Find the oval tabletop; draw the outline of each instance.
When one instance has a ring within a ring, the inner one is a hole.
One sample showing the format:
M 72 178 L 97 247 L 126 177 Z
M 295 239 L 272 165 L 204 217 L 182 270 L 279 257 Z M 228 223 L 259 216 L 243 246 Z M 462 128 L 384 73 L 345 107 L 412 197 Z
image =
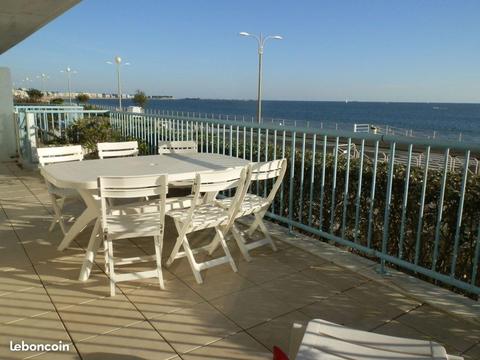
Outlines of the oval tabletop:
M 47 165 L 41 169 L 41 173 L 49 182 L 58 187 L 81 189 L 97 189 L 97 178 L 100 176 L 136 176 L 162 174 L 169 174 L 169 181 L 190 180 L 194 179 L 196 173 L 217 170 L 222 170 L 230 168 L 241 167 L 247 165 L 251 161 L 225 155 L 202 153 L 196 153 L 192 154 L 179 154 L 157 155 L 89 160 L 72 162 L 56 163 Z

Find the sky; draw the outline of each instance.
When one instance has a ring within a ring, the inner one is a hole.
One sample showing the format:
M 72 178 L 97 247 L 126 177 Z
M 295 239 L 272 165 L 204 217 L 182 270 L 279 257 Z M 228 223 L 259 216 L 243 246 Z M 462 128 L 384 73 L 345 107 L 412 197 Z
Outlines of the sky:
M 132 64 L 121 68 L 123 89 L 130 94 L 139 88 L 150 95 L 171 95 L 178 98 L 189 97 L 224 99 L 256 99 L 258 66 L 257 45 L 255 39 L 238 36 L 240 31 L 284 36 L 284 40 L 271 40 L 266 43 L 264 54 L 264 100 L 320 100 L 470 102 L 480 102 L 480 1 L 452 0 L 364 0 L 296 0 L 246 0 L 240 1 L 218 0 L 83 0 L 79 4 L 0 56 L 0 66 L 10 66 L 15 86 L 24 86 L 26 76 L 34 80 L 28 86 L 41 88 L 41 82 L 35 77 L 42 73 L 48 74 L 47 90 L 66 91 L 67 81 L 61 70 L 69 66 L 78 72 L 72 76 L 72 91 L 103 92 L 116 92 L 115 67 L 105 63 L 118 55 Z

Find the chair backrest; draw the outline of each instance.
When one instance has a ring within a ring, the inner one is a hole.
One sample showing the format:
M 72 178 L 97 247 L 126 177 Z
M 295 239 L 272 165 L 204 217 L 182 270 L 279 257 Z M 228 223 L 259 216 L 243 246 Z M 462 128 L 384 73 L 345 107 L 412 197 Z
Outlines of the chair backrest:
M 194 198 L 189 216 L 194 213 L 194 209 L 200 202 L 201 193 L 216 193 L 234 188 L 236 188 L 235 195 L 231 204 L 228 210 L 229 218 L 227 226 L 228 228 L 233 222 L 247 191 L 251 176 L 251 164 L 244 167 L 225 170 L 202 173 L 197 174 L 193 186 Z
M 162 154 L 183 153 L 198 153 L 198 144 L 194 141 L 167 141 L 165 142 L 161 142 L 158 146 L 158 154 Z
M 64 162 L 79 161 L 83 160 L 83 151 L 81 145 L 72 145 L 74 146 L 50 147 L 37 148 L 37 153 L 39 162 L 42 167 L 48 164 L 55 163 Z
M 150 210 L 154 209 L 160 213 L 159 220 L 163 224 L 165 212 L 166 195 L 168 192 L 168 175 L 149 175 L 147 176 L 112 176 L 98 177 L 98 185 L 101 202 L 102 226 L 105 232 L 108 232 L 108 219 L 107 215 L 111 216 L 113 207 L 110 199 L 135 199 L 147 197 L 154 197 L 158 196 L 155 201 L 149 202 L 149 206 Z
M 287 168 L 287 161 L 285 158 L 261 163 L 256 163 L 252 164 L 252 172 L 251 181 L 259 181 L 277 178 L 267 198 L 270 204 L 272 202 L 284 178 Z
M 98 155 L 100 159 L 115 157 L 134 156 L 138 155 L 138 141 L 128 141 L 126 142 L 111 142 L 97 143 Z

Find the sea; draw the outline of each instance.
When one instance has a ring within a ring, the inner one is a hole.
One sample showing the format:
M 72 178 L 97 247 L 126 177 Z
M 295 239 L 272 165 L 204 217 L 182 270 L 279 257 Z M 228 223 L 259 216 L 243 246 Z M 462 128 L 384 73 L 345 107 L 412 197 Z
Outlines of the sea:
M 480 142 L 480 104 L 468 103 L 416 103 L 394 102 L 322 101 L 271 101 L 267 100 L 262 102 L 263 122 L 275 121 L 287 125 L 308 126 L 332 129 L 353 130 L 354 124 L 367 124 L 382 128 L 388 128 L 390 133 L 403 134 L 412 134 L 419 137 L 435 138 L 447 140 L 457 140 L 473 142 Z M 149 99 L 146 107 L 146 111 L 167 111 L 199 116 L 234 119 L 234 118 L 247 120 L 256 119 L 256 100 L 220 100 L 198 99 Z M 117 106 L 119 100 L 111 99 L 92 99 L 89 103 L 98 105 Z M 131 99 L 123 99 L 123 107 L 133 105 Z

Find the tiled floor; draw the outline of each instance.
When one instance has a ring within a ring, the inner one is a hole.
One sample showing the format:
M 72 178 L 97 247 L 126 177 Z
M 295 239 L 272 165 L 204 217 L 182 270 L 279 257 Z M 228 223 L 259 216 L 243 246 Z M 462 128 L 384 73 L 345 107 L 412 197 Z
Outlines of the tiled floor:
M 277 254 L 266 248 L 254 251 L 252 263 L 242 261 L 232 242 L 230 246 L 240 269 L 236 274 L 227 265 L 204 272 L 204 285 L 196 284 L 187 263 L 181 260 L 164 272 L 167 290 L 161 291 L 153 279 L 121 284 L 116 296 L 110 299 L 107 277 L 103 270 L 103 256 L 99 255 L 91 276 L 87 282 L 79 282 L 77 278 L 90 229 L 86 229 L 64 253 L 55 250 L 62 236 L 58 228 L 49 234 L 50 211 L 49 199 L 42 180 L 37 173 L 21 170 L 13 163 L 0 163 L 0 359 L 156 359 L 270 359 L 273 344 L 287 349 L 291 326 L 294 321 L 306 322 L 313 318 L 321 318 L 361 329 L 405 337 L 433 339 L 443 344 L 452 354 L 464 354 L 466 359 L 480 359 L 480 327 L 439 311 L 328 261 L 281 242 Z M 23 340 L 27 343 L 71 343 L 69 352 L 54 353 L 10 352 L 9 345 Z M 153 252 L 151 239 L 139 239 L 134 241 L 126 240 L 115 248 L 119 253 L 133 256 Z M 168 228 L 165 249 L 167 255 L 175 235 L 171 223 Z M 67 206 L 67 212 L 78 214 L 81 203 Z M 212 234 L 201 233 L 194 241 L 201 241 Z

